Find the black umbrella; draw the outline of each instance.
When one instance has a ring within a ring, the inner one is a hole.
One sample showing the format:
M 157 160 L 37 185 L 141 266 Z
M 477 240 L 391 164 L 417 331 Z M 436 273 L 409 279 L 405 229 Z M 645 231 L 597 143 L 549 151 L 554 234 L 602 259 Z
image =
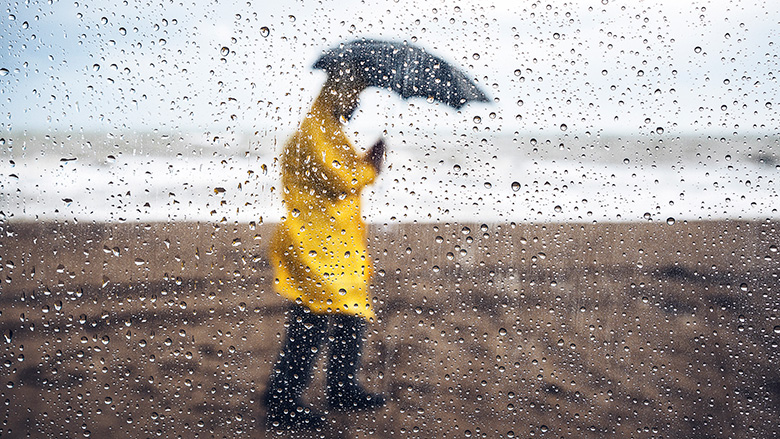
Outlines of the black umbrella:
M 405 98 L 416 96 L 433 99 L 458 109 L 470 101 L 488 102 L 487 96 L 460 70 L 421 48 L 404 42 L 403 43 L 363 39 L 341 44 L 326 51 L 314 64 L 312 68 L 325 70 L 330 76 L 338 76 L 349 70 L 362 79 L 366 86 L 373 86 L 393 90 Z

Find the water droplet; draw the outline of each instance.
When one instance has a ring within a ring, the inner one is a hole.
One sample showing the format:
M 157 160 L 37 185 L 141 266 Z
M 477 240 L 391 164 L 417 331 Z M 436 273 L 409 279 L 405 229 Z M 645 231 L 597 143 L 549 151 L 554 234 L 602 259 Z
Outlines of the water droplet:
M 485 181 L 484 186 L 487 189 L 491 189 L 492 187 L 492 183 L 488 182 L 486 182 Z
M 347 292 L 346 289 L 342 288 L 337 292 L 342 296 L 345 296 Z
M 226 56 L 230 54 L 230 49 L 227 47 L 223 47 L 220 49 L 220 53 L 222 56 Z
M 663 134 L 664 132 L 664 128 L 662 127 L 657 127 L 656 129 L 656 133 L 659 134 Z
M 267 38 L 270 34 L 270 30 L 268 27 L 264 26 L 260 28 L 260 33 L 263 38 Z
M 315 250 L 311 250 L 310 252 L 309 250 L 309 256 L 311 257 L 315 257 L 317 256 L 317 252 Z
M 667 217 L 666 223 L 669 225 L 674 225 L 676 221 L 675 222 L 675 218 L 671 217 L 669 217 L 668 219 Z
M 474 53 L 472 56 L 473 59 L 475 60 L 479 60 L 480 58 L 480 54 L 478 53 Z
M 697 53 L 697 54 L 702 52 L 702 48 L 700 46 L 696 46 L 694 49 L 694 52 Z
M 100 66 L 99 64 L 95 64 L 92 66 L 92 70 L 96 72 L 100 70 Z
M 516 76 L 520 76 L 522 72 L 521 71 L 520 69 L 515 69 L 514 71 L 514 75 Z
M 467 227 L 463 227 L 461 231 L 463 233 L 461 234 L 468 235 L 470 233 L 470 229 Z
M 775 334 L 780 334 L 780 325 L 773 327 L 773 330 Z
M 561 124 L 560 127 L 561 131 L 567 131 L 568 128 L 566 124 Z
M 9 74 L 9 70 L 5 68 L 0 68 L 0 76 L 5 76 Z
M 514 192 L 520 191 L 521 185 L 519 182 L 516 181 L 511 184 L 511 187 Z
M 554 211 L 558 213 L 562 212 L 562 207 L 560 205 L 556 205 L 554 208 Z
M 140 266 L 144 264 L 145 264 L 145 260 L 144 260 L 140 258 L 136 258 L 134 261 L 135 265 Z
M 473 121 L 476 125 L 477 124 L 481 123 L 481 117 L 479 116 L 474 116 Z

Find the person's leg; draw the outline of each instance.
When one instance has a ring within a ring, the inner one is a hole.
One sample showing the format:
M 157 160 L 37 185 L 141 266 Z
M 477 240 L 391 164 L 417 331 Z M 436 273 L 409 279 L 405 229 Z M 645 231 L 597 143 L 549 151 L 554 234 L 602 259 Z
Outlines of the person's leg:
M 296 305 L 289 310 L 287 333 L 280 356 L 271 372 L 265 398 L 265 403 L 268 410 L 268 425 L 275 428 L 306 428 L 313 429 L 321 427 L 324 422 L 323 416 L 315 412 L 301 402 L 301 396 L 311 380 L 311 373 L 318 351 L 327 332 L 328 316 L 312 314 L 307 308 Z
M 377 408 L 385 404 L 385 397 L 380 394 L 372 394 L 364 390 L 357 380 L 357 374 L 361 352 L 364 332 L 366 324 L 363 318 L 349 315 L 335 314 L 331 326 L 330 355 L 327 374 L 327 397 L 329 405 L 335 410 L 351 411 L 371 409 Z

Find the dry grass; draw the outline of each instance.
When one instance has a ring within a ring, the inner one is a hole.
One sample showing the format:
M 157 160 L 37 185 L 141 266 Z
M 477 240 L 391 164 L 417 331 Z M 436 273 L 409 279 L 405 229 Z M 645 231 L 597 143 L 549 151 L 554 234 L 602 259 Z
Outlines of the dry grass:
M 377 226 L 372 231 L 371 248 L 380 271 L 374 285 L 378 314 L 365 347 L 363 382 L 390 395 L 390 404 L 380 411 L 355 415 L 332 415 L 332 427 L 311 437 L 696 437 L 777 437 L 780 433 L 779 312 L 778 223 L 736 222 L 496 225 L 460 224 Z M 271 275 L 263 251 L 272 226 L 195 224 L 10 224 L 1 225 L 2 282 L 0 327 L 3 337 L 2 436 L 195 437 L 275 436 L 256 421 L 265 415 L 258 399 L 282 340 L 285 302 L 272 292 Z M 307 395 L 315 406 L 324 407 L 321 372 Z

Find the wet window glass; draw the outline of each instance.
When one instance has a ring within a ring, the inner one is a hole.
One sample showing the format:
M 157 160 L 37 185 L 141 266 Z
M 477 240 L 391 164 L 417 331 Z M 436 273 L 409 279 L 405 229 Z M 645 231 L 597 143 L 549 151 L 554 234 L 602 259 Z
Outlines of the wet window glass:
M 0 15 L 0 255 L 0 437 L 476 437 L 775 437 L 778 433 L 780 312 L 778 55 L 780 8 L 774 1 L 646 2 L 609 1 L 523 2 L 305 1 L 273 4 L 251 1 L 115 2 L 33 0 L 5 4 Z

